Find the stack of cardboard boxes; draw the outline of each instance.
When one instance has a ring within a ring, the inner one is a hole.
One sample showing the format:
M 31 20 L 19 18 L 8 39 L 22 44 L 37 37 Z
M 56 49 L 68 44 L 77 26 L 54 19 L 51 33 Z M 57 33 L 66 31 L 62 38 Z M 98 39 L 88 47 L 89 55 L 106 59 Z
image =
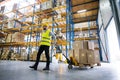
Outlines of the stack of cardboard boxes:
M 6 42 L 24 42 L 25 35 L 19 32 L 15 32 L 14 34 L 8 34 L 7 39 L 6 37 Z
M 39 52 L 36 51 L 32 51 L 34 52 L 30 54 L 30 60 L 35 61 L 36 60 L 37 54 Z M 40 61 L 46 61 L 46 58 L 45 53 L 42 53 L 40 57 Z
M 75 58 L 78 64 L 81 65 L 88 64 L 92 65 L 100 63 L 99 52 L 99 50 L 95 50 L 94 47 L 94 42 L 92 41 L 75 41 L 73 45 L 73 50 L 69 50 L 69 56 Z
M 25 35 L 19 32 L 15 32 L 12 36 L 12 42 L 24 42 L 24 39 Z
M 27 60 L 27 55 L 29 54 L 26 53 L 26 49 L 21 49 L 20 57 L 19 60 Z
M 9 50 L 7 50 L 5 49 L 1 55 L 1 59 L 3 60 L 7 60 L 8 56 Z

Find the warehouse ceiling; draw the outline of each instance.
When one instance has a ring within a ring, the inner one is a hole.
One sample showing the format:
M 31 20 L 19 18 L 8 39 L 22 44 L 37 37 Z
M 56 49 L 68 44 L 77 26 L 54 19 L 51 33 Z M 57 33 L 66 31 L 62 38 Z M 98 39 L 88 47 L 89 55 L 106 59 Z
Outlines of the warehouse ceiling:
M 73 20 L 74 23 L 77 23 L 91 21 L 95 21 L 97 19 L 99 6 L 99 0 L 72 0 L 72 6 Z

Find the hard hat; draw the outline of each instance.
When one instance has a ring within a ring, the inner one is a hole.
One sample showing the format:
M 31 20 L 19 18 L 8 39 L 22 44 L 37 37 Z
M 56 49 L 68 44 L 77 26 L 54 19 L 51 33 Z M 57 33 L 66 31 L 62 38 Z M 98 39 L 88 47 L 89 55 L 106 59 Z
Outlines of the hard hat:
M 50 26 L 46 23 L 45 23 L 41 26 L 44 27 L 48 27 Z

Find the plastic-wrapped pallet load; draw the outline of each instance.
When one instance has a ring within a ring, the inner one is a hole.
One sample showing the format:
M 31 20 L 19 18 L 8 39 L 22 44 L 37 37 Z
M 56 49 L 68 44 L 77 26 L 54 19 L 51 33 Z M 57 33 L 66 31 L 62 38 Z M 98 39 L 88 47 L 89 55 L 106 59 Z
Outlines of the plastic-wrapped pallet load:
M 52 0 L 48 0 L 50 1 L 46 1 L 41 4 L 41 8 L 42 10 L 46 10 L 52 8 Z
M 67 0 L 61 0 L 61 5 L 65 5 L 66 1 Z
M 48 9 L 52 8 L 52 0 L 48 1 L 46 3 L 47 10 Z
M 47 9 L 47 5 L 46 2 L 44 2 L 41 4 L 42 8 L 40 9 L 45 10 Z

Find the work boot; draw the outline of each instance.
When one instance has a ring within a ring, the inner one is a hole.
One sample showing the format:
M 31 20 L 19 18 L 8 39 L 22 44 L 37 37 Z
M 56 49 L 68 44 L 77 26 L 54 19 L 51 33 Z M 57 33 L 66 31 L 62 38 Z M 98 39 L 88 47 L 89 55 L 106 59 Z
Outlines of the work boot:
M 50 70 L 49 67 L 45 67 L 45 68 L 42 69 L 44 70 Z
M 37 70 L 37 66 L 29 66 L 29 68 L 34 68 L 32 69 Z

